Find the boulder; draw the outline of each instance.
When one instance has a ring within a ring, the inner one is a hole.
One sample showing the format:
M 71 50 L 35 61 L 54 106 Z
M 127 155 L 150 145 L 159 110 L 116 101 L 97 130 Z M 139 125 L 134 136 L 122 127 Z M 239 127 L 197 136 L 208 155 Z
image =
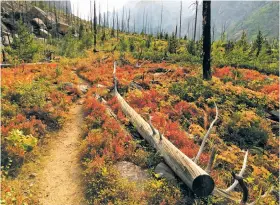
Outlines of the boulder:
M 279 110 L 273 110 L 268 113 L 270 114 L 269 118 L 272 120 L 279 122 Z
M 138 182 L 137 183 L 139 186 L 139 183 L 146 181 L 149 177 L 149 176 L 146 170 L 144 170 L 140 167 L 130 162 L 126 161 L 123 161 L 116 163 L 116 167 L 122 177 L 127 179 L 130 181 Z
M 171 182 L 176 182 L 176 179 L 174 173 L 165 163 L 162 162 L 158 164 L 155 169 L 155 173 L 157 174 L 159 178 L 164 178 Z
M 7 35 L 3 35 L 2 38 L 2 43 L 4 46 L 8 46 L 11 45 L 9 44 L 13 42 L 13 41 L 12 37 Z
M 88 86 L 84 84 L 80 84 L 82 85 L 78 85 L 78 89 L 83 93 L 86 93 L 88 90 Z
M 1 29 L 2 35 L 6 35 L 5 34 L 7 35 L 9 32 L 8 28 L 1 22 Z
M 34 6 L 30 9 L 29 14 L 30 16 L 34 18 L 38 18 L 41 19 L 45 24 L 47 20 L 47 13 L 41 9 L 35 6 Z
M 2 22 L 6 27 L 7 29 L 15 31 L 17 27 L 16 24 L 16 20 L 14 23 L 12 19 L 8 18 L 1 18 Z
M 51 35 L 48 33 L 49 32 L 43 29 L 39 29 L 39 35 L 44 38 L 47 38 Z
M 61 22 L 60 22 L 57 24 L 58 30 L 59 33 L 64 35 L 68 32 L 69 28 L 69 25 Z
M 47 28 L 45 24 L 41 19 L 37 18 L 33 18 L 31 21 L 31 24 L 36 27 L 42 29 L 46 30 Z

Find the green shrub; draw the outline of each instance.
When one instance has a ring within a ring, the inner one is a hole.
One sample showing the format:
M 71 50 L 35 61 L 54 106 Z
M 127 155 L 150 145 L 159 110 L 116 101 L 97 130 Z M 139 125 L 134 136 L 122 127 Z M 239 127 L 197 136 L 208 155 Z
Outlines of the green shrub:
M 39 82 L 35 82 L 28 84 L 24 84 L 17 86 L 16 91 L 10 95 L 10 101 L 11 101 L 17 104 L 21 107 L 27 108 L 28 107 L 33 108 L 31 107 L 39 106 L 37 107 L 42 107 L 45 105 L 46 99 L 46 93 L 47 89 L 45 85 L 43 83 Z
M 37 144 L 37 138 L 36 138 L 31 135 L 24 135 L 22 131 L 15 129 L 16 130 L 12 130 L 6 138 L 6 139 L 8 146 L 11 146 L 22 150 L 25 152 L 30 152 Z
M 202 97 L 206 99 L 211 97 L 213 95 L 211 89 L 203 84 L 203 82 L 201 79 L 194 77 L 188 77 L 185 82 L 181 83 L 175 83 L 169 88 L 169 92 L 178 96 L 183 100 L 185 100 L 189 102 L 193 102 L 198 100 L 198 98 Z
M 22 21 L 19 21 L 17 24 L 18 29 L 17 32 L 18 36 L 13 38 L 13 41 L 10 46 L 6 48 L 7 53 L 11 56 L 12 59 L 10 59 L 11 62 L 17 64 L 23 62 L 21 61 L 28 62 L 32 62 L 38 54 L 42 49 L 42 48 L 39 43 L 35 42 L 34 35 L 29 32 L 28 28 L 24 25 Z
M 223 139 L 226 141 L 230 142 L 237 145 L 241 148 L 246 149 L 254 147 L 263 147 L 266 145 L 268 138 L 268 134 L 266 130 L 262 127 L 260 119 L 256 115 L 249 112 L 244 111 L 242 112 L 238 112 L 233 114 L 227 122 L 223 122 L 223 126 L 220 128 L 224 130 L 222 131 L 221 131 Z

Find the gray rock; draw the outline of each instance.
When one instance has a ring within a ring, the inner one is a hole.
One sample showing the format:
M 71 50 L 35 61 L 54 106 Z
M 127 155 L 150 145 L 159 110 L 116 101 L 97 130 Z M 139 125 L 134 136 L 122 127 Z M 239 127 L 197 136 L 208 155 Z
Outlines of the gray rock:
M 31 17 L 32 16 L 34 18 L 38 18 L 42 20 L 44 21 L 42 22 L 46 23 L 47 19 L 46 16 L 47 18 L 47 13 L 41 9 L 35 6 L 34 6 L 30 9 L 29 13 Z
M 269 118 L 275 121 L 279 121 L 279 110 L 273 110 L 268 113 L 270 114 Z
M 5 33 L 3 32 L 9 33 L 9 31 L 7 27 L 1 22 L 1 30 L 3 35 Z
M 69 28 L 69 25 L 61 22 L 60 22 L 57 24 L 58 30 L 59 33 L 64 35 L 68 32 Z
M 52 36 L 48 33 L 49 32 L 43 29 L 39 29 L 39 35 L 44 38 L 49 38 L 47 37 Z
M 8 18 L 1 18 L 2 22 L 6 27 L 7 28 L 10 30 L 14 30 L 15 31 L 17 27 L 15 23 L 16 21 L 14 23 L 12 19 Z
M 78 88 L 81 92 L 86 93 L 88 90 L 88 86 L 84 84 L 80 84 L 82 85 L 78 85 Z
M 31 20 L 31 24 L 38 28 L 46 30 L 47 28 L 44 22 L 42 22 L 44 21 L 38 18 L 34 18 Z
M 169 181 L 172 182 L 176 182 L 176 179 L 174 173 L 165 163 L 162 162 L 158 164 L 155 169 L 155 173 L 159 175 L 159 178 L 165 178 Z
M 5 46 L 9 46 L 11 42 L 12 43 L 13 42 L 13 38 L 12 37 L 7 35 L 3 35 L 2 38 L 2 44 Z
M 146 170 L 144 170 L 140 167 L 130 162 L 126 161 L 122 161 L 117 163 L 116 162 L 116 167 L 118 171 L 119 171 L 121 176 L 131 181 L 138 182 L 139 183 L 146 181 L 149 177 L 149 176 Z

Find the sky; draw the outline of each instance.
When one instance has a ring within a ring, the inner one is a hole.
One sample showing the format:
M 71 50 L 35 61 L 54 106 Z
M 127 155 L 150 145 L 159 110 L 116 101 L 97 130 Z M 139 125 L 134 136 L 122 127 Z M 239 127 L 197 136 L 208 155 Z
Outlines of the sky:
M 77 15 L 77 8 L 79 8 L 80 17 L 87 19 L 90 13 L 90 0 L 70 0 L 71 2 L 72 10 L 74 7 L 74 14 Z M 109 11 L 113 11 L 114 6 L 116 8 L 114 9 L 119 9 L 129 1 L 127 0 L 96 0 L 97 11 L 97 13 L 99 9 L 99 5 L 100 3 L 101 12 L 103 11 L 107 11 L 107 1 L 108 3 L 108 9 Z M 92 4 L 92 12 L 93 10 L 93 0 L 91 0 Z

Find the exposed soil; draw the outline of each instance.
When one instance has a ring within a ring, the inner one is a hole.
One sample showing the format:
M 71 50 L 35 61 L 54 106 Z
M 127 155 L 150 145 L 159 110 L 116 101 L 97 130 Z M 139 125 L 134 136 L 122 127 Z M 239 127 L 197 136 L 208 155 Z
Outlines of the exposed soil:
M 80 205 L 85 204 L 84 199 L 82 177 L 82 169 L 80 166 L 79 157 L 79 147 L 81 142 L 83 118 L 82 105 L 73 105 L 70 109 L 69 116 L 62 129 L 57 134 L 57 136 L 53 136 L 52 141 L 49 146 L 49 153 L 44 161 L 42 170 L 36 179 L 40 180 L 39 185 L 40 199 L 39 197 L 40 204 L 47 205 Z

